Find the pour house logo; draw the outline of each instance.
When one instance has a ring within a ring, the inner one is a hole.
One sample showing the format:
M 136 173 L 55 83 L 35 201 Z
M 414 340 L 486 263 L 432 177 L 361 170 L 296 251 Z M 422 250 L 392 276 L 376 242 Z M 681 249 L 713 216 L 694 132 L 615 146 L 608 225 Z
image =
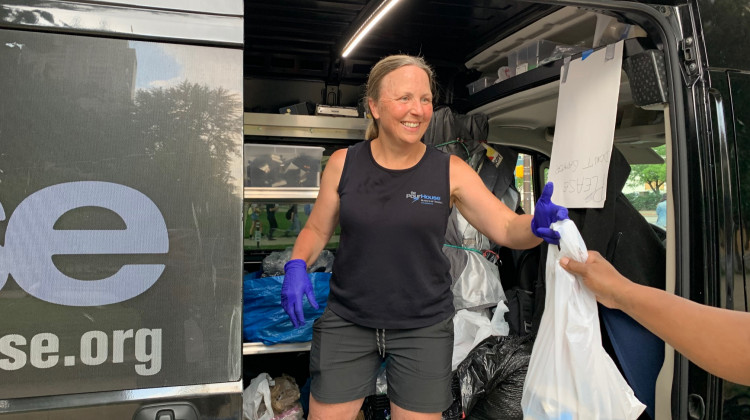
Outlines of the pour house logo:
M 163 216 L 153 201 L 135 189 L 115 183 L 92 181 L 82 181 L 54 185 L 35 192 L 22 201 L 8 218 L 4 246 L 0 247 L 0 290 L 11 274 L 19 286 L 34 297 L 51 303 L 69 306 L 98 306 L 126 301 L 148 290 L 159 278 L 165 268 L 165 264 L 132 264 L 122 266 L 120 270 L 111 276 L 100 280 L 81 280 L 70 277 L 58 270 L 51 258 L 55 255 L 137 254 L 166 254 L 169 248 L 168 234 Z M 64 213 L 82 207 L 99 207 L 112 211 L 121 217 L 127 228 L 120 230 L 54 230 L 54 225 Z M 0 222 L 7 220 L 4 210 L 0 202 Z
M 438 204 L 442 204 L 441 197 L 439 196 L 424 194 L 418 194 L 414 191 L 409 192 L 411 193 L 406 194 L 406 198 L 411 199 L 413 204 L 415 202 L 419 202 L 422 204 L 429 205 Z

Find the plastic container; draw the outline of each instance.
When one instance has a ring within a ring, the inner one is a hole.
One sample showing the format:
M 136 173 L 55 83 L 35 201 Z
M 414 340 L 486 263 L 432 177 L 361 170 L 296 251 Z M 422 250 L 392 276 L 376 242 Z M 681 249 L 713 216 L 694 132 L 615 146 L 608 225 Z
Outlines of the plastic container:
M 525 44 L 519 48 L 511 52 L 508 57 L 508 65 L 514 73 L 514 75 L 518 75 L 522 73 L 537 67 L 548 58 L 552 56 L 556 47 L 560 44 L 545 40 L 536 40 Z
M 472 95 L 493 84 L 498 80 L 494 77 L 483 77 L 478 80 L 467 85 L 468 90 L 470 95 Z
M 307 146 L 290 146 L 255 144 L 244 144 L 244 151 L 245 171 L 244 178 L 244 187 L 253 187 L 293 188 L 298 187 L 319 187 L 321 168 L 321 161 L 324 148 Z

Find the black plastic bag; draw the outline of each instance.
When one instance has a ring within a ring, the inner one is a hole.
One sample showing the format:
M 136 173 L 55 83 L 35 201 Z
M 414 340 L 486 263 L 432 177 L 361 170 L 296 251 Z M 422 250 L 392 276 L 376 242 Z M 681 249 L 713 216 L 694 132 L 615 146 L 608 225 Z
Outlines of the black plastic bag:
M 533 335 L 521 336 L 490 336 L 474 348 L 456 370 L 454 374 L 458 376 L 460 384 L 463 410 L 468 419 L 522 419 L 521 401 L 524 382 L 530 358 L 533 341 Z

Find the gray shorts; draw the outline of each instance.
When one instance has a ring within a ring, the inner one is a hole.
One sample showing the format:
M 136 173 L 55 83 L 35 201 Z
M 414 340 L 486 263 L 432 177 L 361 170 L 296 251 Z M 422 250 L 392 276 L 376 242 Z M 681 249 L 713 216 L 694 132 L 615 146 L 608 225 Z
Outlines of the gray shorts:
M 364 327 L 344 320 L 327 307 L 323 314 L 314 324 L 310 357 L 311 393 L 317 401 L 325 403 L 344 403 L 374 394 L 378 370 L 385 359 L 388 396 L 393 403 L 407 410 L 426 413 L 443 412 L 452 404 L 451 381 L 451 364 L 454 334 L 452 317 L 425 328 L 382 330 Z

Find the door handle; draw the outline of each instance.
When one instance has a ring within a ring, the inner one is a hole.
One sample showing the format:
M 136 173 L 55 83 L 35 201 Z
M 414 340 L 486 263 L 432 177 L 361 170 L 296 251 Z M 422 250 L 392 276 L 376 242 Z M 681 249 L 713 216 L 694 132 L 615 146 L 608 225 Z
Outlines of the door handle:
M 173 403 L 162 403 L 145 405 L 139 408 L 137 412 L 133 415 L 133 420 L 199 420 L 198 412 L 194 405 L 188 402 L 175 402 Z

